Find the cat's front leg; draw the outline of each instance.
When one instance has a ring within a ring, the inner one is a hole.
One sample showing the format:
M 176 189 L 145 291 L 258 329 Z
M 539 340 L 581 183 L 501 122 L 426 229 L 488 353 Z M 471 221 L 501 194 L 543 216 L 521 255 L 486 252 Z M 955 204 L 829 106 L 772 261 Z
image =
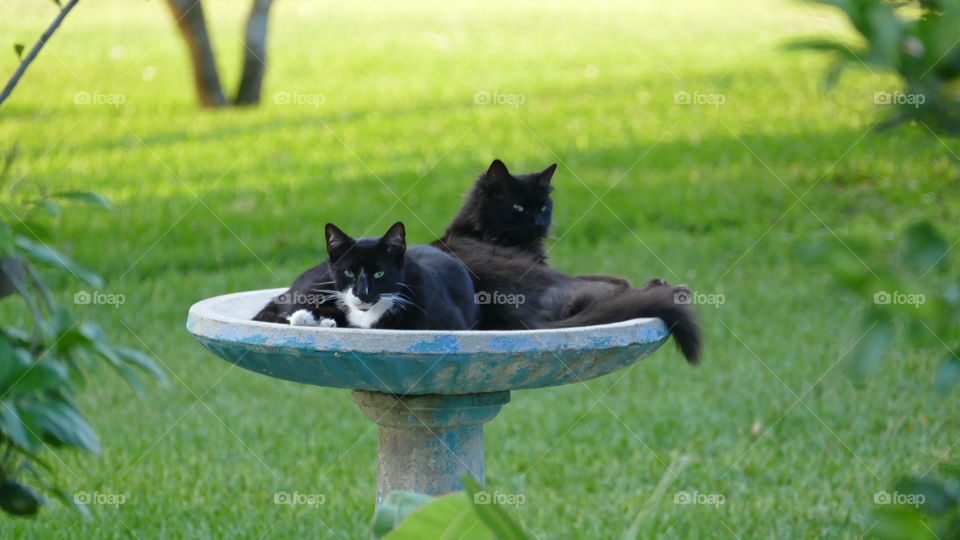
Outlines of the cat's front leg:
M 333 318 L 321 317 L 317 318 L 308 310 L 304 309 L 300 309 L 291 314 L 288 319 L 291 326 L 314 326 L 331 328 L 332 327 L 338 327 L 336 322 Z

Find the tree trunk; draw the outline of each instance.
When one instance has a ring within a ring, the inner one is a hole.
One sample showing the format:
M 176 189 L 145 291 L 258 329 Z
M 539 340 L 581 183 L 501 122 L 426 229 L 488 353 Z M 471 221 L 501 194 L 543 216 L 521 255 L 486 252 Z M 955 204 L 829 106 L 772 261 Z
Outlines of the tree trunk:
M 196 90 L 199 102 L 204 107 L 219 107 L 227 104 L 220 82 L 213 49 L 206 26 L 201 0 L 166 0 L 173 13 L 180 31 L 188 46 L 192 63 Z
M 244 59 L 241 79 L 234 102 L 238 105 L 255 105 L 259 103 L 261 95 L 263 78 L 266 70 L 268 17 L 273 0 L 254 0 L 246 27 Z

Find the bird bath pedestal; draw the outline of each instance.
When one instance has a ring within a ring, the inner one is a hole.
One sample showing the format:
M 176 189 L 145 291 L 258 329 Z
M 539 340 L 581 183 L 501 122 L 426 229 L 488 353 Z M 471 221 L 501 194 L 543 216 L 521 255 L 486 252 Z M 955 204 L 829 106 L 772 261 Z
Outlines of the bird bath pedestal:
M 627 367 L 653 352 L 670 337 L 661 319 L 636 319 L 619 323 L 578 328 L 513 331 L 400 331 L 341 328 L 298 327 L 251 321 L 253 315 L 284 288 L 236 293 L 207 299 L 191 306 L 186 327 L 209 351 L 241 367 L 276 378 L 321 386 L 352 389 L 352 398 L 366 417 L 380 425 L 377 475 L 377 506 L 391 490 L 408 490 L 436 496 L 462 489 L 461 476 L 466 473 L 484 483 L 483 424 L 495 417 L 510 398 L 511 390 L 539 388 L 584 381 Z

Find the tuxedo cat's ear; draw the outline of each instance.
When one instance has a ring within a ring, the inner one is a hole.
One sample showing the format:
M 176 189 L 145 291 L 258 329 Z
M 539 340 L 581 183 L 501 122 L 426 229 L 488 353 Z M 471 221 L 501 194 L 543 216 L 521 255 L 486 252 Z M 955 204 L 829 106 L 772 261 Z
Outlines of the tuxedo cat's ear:
M 537 175 L 537 182 L 542 186 L 549 186 L 549 185 L 557 167 L 557 163 L 553 163 Z
M 328 255 L 334 258 L 334 254 L 346 247 L 353 244 L 354 240 L 332 223 L 327 223 L 325 226 L 325 236 Z
M 405 251 L 406 247 L 405 238 L 405 228 L 403 222 L 395 222 L 380 240 L 380 244 L 384 247 L 387 253 L 395 255 L 402 255 Z
M 505 164 L 500 159 L 495 159 L 489 167 L 485 175 L 488 180 L 494 180 L 496 181 L 509 178 L 510 174 Z

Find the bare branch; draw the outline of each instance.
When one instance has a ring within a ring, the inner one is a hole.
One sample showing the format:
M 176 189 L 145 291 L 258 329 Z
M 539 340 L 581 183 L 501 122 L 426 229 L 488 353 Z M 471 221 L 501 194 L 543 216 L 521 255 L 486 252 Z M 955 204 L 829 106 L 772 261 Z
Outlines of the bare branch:
M 28 67 L 36 57 L 41 49 L 57 29 L 66 16 L 75 6 L 80 0 L 70 0 L 70 2 L 63 8 L 28 54 L 22 61 L 0 94 L 0 105 L 2 105 L 16 86 Z

